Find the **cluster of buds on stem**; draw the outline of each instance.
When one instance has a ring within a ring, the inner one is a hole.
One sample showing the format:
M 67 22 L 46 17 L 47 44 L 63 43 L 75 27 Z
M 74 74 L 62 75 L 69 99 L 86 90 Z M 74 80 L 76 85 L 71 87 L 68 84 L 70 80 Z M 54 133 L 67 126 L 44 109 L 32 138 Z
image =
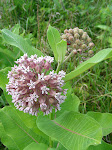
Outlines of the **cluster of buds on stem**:
M 47 56 L 43 57 L 43 56 L 37 58 L 37 55 L 33 55 L 29 58 L 25 53 L 21 58 L 16 61 L 16 64 L 8 74 L 9 82 L 6 86 L 6 87 L 8 94 L 12 95 L 12 102 L 14 103 L 15 107 L 21 111 L 24 111 L 24 113 L 28 113 L 34 115 L 38 115 L 36 114 L 40 111 L 44 112 L 44 114 L 48 114 L 53 111 L 51 110 L 55 108 L 55 111 L 60 110 L 60 104 L 63 103 L 66 97 L 67 89 L 61 89 L 64 84 L 64 80 L 61 79 L 65 76 L 65 72 L 60 70 L 58 74 L 53 71 L 55 70 L 52 70 L 51 64 L 53 61 L 53 57 Z
M 73 51 L 76 56 L 77 53 L 82 54 L 83 54 L 84 58 L 86 56 L 92 56 L 93 52 L 91 49 L 93 48 L 94 44 L 91 39 L 87 33 L 88 32 L 84 32 L 81 28 L 80 30 L 78 27 L 73 28 L 75 29 L 64 30 L 64 34 L 60 37 L 64 40 L 67 41 L 68 48 L 68 52 L 67 52 L 68 54 Z

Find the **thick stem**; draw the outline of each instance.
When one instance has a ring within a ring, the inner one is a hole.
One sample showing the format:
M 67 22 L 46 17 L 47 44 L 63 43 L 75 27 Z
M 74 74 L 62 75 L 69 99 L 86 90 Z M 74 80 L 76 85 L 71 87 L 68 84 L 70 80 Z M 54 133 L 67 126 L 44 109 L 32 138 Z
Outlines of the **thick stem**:
M 49 147 L 52 148 L 53 146 L 53 142 L 51 137 L 49 137 Z M 53 112 L 49 114 L 49 119 L 52 120 L 54 119 L 54 112 Z

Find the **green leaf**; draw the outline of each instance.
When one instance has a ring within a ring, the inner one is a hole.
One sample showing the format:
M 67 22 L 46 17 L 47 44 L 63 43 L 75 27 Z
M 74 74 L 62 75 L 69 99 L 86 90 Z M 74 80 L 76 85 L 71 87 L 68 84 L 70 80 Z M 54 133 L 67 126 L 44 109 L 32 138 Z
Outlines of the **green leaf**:
M 93 118 L 102 126 L 103 132 L 103 136 L 105 136 L 112 132 L 112 114 L 108 113 L 93 112 L 92 112 L 88 112 L 87 115 Z
M 42 143 L 38 144 L 33 142 L 34 143 L 32 143 L 22 150 L 48 150 L 48 146 Z
M 67 97 L 64 103 L 61 104 L 61 110 L 59 111 L 57 111 L 56 115 L 57 117 L 65 111 L 73 111 L 78 112 L 79 110 L 80 101 L 78 97 L 69 91 L 67 93 Z
M 13 28 L 12 27 L 12 32 L 18 35 L 19 35 L 20 25 L 21 24 L 15 24 Z
M 57 43 L 56 47 L 58 55 L 58 60 L 59 62 L 63 62 L 66 52 L 67 48 L 67 42 L 63 40 L 62 40 L 58 43 Z
M 97 25 L 96 27 L 106 31 L 110 31 L 109 32 L 111 31 L 111 27 L 110 27 L 106 25 Z
M 10 137 L 10 135 L 7 135 L 1 122 L 0 125 L 0 134 L 1 142 L 8 147 L 9 150 L 19 150 L 18 146 L 16 144 L 13 139 L 13 138 Z M 12 143 L 14 144 L 11 144 Z
M 10 72 L 11 68 L 12 67 L 7 67 L 7 68 L 0 70 L 0 86 L 4 91 L 6 87 L 6 85 L 8 82 L 7 75 L 9 70 Z
M 96 146 L 91 146 L 86 150 L 112 150 L 112 145 L 108 144 L 103 141 L 102 142 L 102 143 Z
M 59 33 L 57 29 L 49 25 L 47 32 L 47 36 L 49 44 L 50 45 L 55 57 L 56 61 L 58 61 L 58 55 L 56 47 L 57 43 L 59 43 L 61 40 L 61 38 Z
M 14 46 L 18 47 L 23 53 L 27 53 L 29 56 L 32 55 L 37 54 L 39 56 L 43 55 L 43 53 L 35 48 L 29 45 L 26 40 L 25 40 L 20 36 L 13 33 L 9 30 L 5 29 L 3 29 L 2 31 L 1 29 L 3 37 L 6 42 L 7 43 Z
M 91 145 L 96 145 L 101 143 L 102 135 L 102 129 L 100 125 L 92 118 L 87 115 L 82 114 L 75 112 L 66 112 L 54 120 L 49 120 L 49 119 L 42 116 L 39 116 L 37 119 L 37 125 L 39 129 L 52 138 L 60 142 L 63 146 L 69 150 L 85 150 Z
M 1 52 L 10 57 L 13 59 L 15 59 L 15 56 L 11 50 L 0 48 L 0 52 Z
M 32 131 L 32 129 L 28 128 L 21 120 L 16 111 L 10 107 L 4 107 L 4 108 L 0 110 L 0 122 L 1 122 L 3 126 L 2 131 L 1 139 L 4 145 L 5 145 L 10 149 L 18 150 L 22 150 L 27 146 L 33 142 L 40 143 L 47 143 L 47 142 L 44 138 L 37 134 Z M 28 119 L 30 118 L 25 118 Z
M 48 148 L 48 146 L 42 143 L 39 143 L 39 144 L 32 142 L 34 143 L 32 143 L 25 148 L 23 149 L 26 150 L 66 150 L 60 143 L 59 146 L 56 148 Z
M 93 66 L 98 63 L 104 60 L 112 57 L 112 48 L 107 48 L 109 49 L 105 49 L 100 51 L 91 58 L 88 60 L 79 65 L 75 70 L 67 74 L 64 79 L 66 81 L 70 80 L 76 77 Z
M 37 117 L 35 116 L 30 115 L 27 113 L 22 112 L 24 111 L 20 111 L 17 109 L 16 108 L 12 102 L 12 96 L 7 94 L 8 93 L 4 91 L 4 93 L 5 97 L 10 105 L 10 106 L 14 107 L 12 108 L 14 109 L 21 120 L 27 127 L 37 134 L 43 137 L 47 140 L 48 140 L 48 136 L 43 133 L 43 132 L 38 129 L 36 125 L 36 121 Z

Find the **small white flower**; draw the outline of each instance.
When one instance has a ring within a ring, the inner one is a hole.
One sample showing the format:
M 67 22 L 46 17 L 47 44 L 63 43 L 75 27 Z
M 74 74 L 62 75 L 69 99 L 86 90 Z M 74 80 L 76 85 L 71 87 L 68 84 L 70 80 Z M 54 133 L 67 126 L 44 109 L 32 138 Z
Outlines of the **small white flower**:
M 36 55 L 31 55 L 31 59 L 37 59 L 37 55 L 35 54 Z
M 30 109 L 30 107 L 26 107 L 24 110 L 24 113 L 28 113 Z M 22 110 L 22 106 L 20 109 Z
M 40 74 L 38 74 L 38 80 L 43 80 L 44 82 L 44 73 Z
M 65 77 L 66 73 L 62 70 L 63 71 L 59 71 L 58 75 L 62 77 L 61 78 Z
M 54 58 L 49 56 L 45 56 L 45 60 L 50 63 L 52 63 L 54 60 Z
M 42 110 L 46 110 L 47 106 L 45 103 L 42 103 L 41 105 L 40 103 L 40 107 Z
M 43 59 L 44 61 L 44 57 L 42 56 L 36 59 L 38 60 L 36 60 L 39 64 Z
M 61 93 L 56 93 L 55 96 L 56 99 L 59 100 L 60 100 Z
M 26 67 L 23 65 L 21 65 L 20 68 L 23 73 L 31 72 L 30 71 L 29 65 L 28 67 Z
M 38 97 L 39 97 L 35 92 L 32 94 L 30 94 L 30 99 L 34 100 L 36 102 Z
M 41 89 L 42 90 L 42 94 L 45 94 L 43 93 L 48 94 L 49 88 L 45 87 L 47 86 L 42 86 Z
M 58 73 L 54 73 L 54 69 L 52 72 L 51 70 L 49 74 L 53 80 L 54 77 L 55 79 L 57 74 Z
M 31 79 L 29 84 L 28 82 L 27 84 L 29 87 L 29 89 L 34 89 L 35 87 L 35 81 L 34 83 Z

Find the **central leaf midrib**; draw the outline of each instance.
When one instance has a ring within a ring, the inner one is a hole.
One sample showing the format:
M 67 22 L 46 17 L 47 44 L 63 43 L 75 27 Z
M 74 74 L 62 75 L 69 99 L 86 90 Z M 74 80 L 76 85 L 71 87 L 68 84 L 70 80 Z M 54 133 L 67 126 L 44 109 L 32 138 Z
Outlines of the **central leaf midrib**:
M 57 121 L 52 120 L 55 124 L 68 131 L 72 133 L 77 134 L 77 135 L 82 136 L 86 138 L 88 138 L 95 141 L 99 143 L 99 141 L 98 141 L 93 138 L 89 137 L 85 135 L 83 135 L 74 131 L 71 130 L 66 128 L 66 127 L 63 126 L 56 122 Z

